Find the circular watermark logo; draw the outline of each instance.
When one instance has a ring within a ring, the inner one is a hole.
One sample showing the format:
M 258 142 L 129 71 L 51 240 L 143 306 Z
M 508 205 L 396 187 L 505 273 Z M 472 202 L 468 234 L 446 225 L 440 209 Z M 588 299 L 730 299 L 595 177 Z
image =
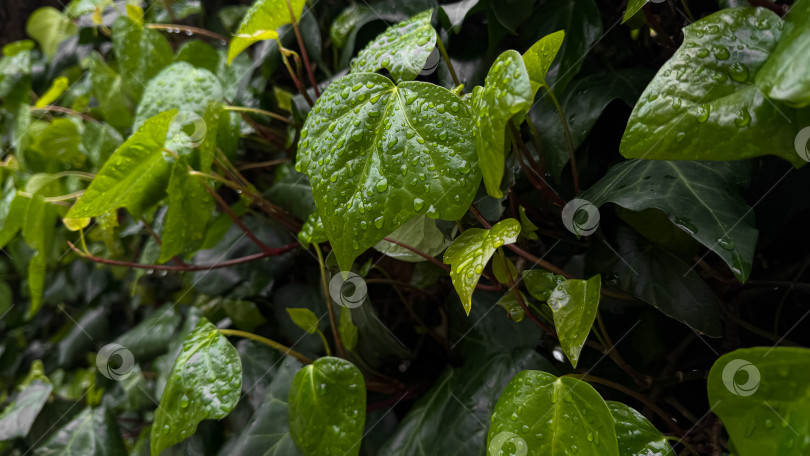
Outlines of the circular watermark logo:
M 171 119 L 169 130 L 169 137 L 174 139 L 183 146 L 192 147 L 199 147 L 204 140 L 207 134 L 207 125 L 203 118 L 194 112 L 186 111 L 180 111 Z
M 571 232 L 579 236 L 587 236 L 595 232 L 599 225 L 600 219 L 599 209 L 589 201 L 577 198 L 572 200 L 565 205 L 562 211 L 562 220 L 565 227 Z
M 799 131 L 795 138 L 794 145 L 797 153 L 804 161 L 810 162 L 810 126 L 808 126 Z
M 507 431 L 503 431 L 496 435 L 490 442 L 488 449 L 488 456 L 526 456 L 528 453 L 528 446 L 524 439 L 514 433 Z
M 759 386 L 761 377 L 759 369 L 754 365 L 748 361 L 743 359 L 734 359 L 725 366 L 722 373 L 722 380 L 726 388 L 732 393 L 739 396 L 751 396 L 756 392 Z M 744 383 L 738 383 L 737 378 L 739 372 L 744 372 L 747 377 Z
M 103 347 L 98 353 L 96 359 L 96 365 L 101 374 L 107 378 L 118 381 L 125 379 L 132 371 L 134 364 L 134 356 L 127 348 L 119 344 L 111 343 Z
M 340 271 L 331 278 L 329 285 L 329 291 L 331 296 L 335 303 L 344 307 L 351 308 L 357 308 L 363 303 L 367 295 L 367 284 L 360 276 L 352 272 L 345 273 Z
M 437 70 L 441 57 L 438 49 L 435 47 L 429 55 L 423 68 L 420 72 L 420 75 L 425 76 L 429 75 L 433 73 Z

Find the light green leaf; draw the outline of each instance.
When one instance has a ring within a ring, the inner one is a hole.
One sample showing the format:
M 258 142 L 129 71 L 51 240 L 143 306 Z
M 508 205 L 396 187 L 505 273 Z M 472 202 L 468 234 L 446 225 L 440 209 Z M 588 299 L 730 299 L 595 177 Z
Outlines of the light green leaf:
M 563 43 L 565 36 L 565 32 L 561 30 L 543 37 L 539 40 L 526 51 L 522 57 L 531 82 L 532 92 L 534 95 L 540 87 L 550 88 L 545 79 L 553 62 Z
M 345 76 L 332 83 L 320 98 L 306 120 L 298 147 L 296 170 L 310 176 L 315 202 L 341 269 L 347 271 L 356 257 L 417 214 L 456 221 L 466 212 L 480 182 L 474 145 L 469 133 L 473 121 L 463 102 L 446 89 L 424 82 L 405 82 L 396 87 L 385 76 L 369 73 L 359 73 Z
M 28 206 L 31 199 L 21 195 L 11 186 L 5 190 L 2 199 L 0 199 L 0 248 L 5 247 L 16 235 L 23 226 Z
M 618 441 L 620 456 L 654 455 L 663 456 L 675 456 L 675 452 L 661 433 L 640 413 L 634 409 L 620 402 L 606 401 L 613 418 Z
M 415 248 L 430 256 L 435 256 L 443 252 L 450 242 L 436 225 L 434 220 L 424 215 L 420 215 L 411 219 L 388 236 L 393 239 Z M 414 262 L 428 261 L 423 257 L 416 254 L 410 250 L 382 239 L 373 247 L 386 255 L 401 261 Z
M 684 43 L 675 54 L 661 69 L 642 95 L 631 116 L 619 149 L 625 157 L 672 160 L 736 160 L 770 154 L 779 156 L 798 166 L 804 163 L 795 150 L 794 137 L 804 124 L 798 120 L 796 111 L 766 99 L 754 83 L 754 78 L 780 39 L 782 20 L 774 13 L 764 8 L 735 8 L 719 11 L 684 28 Z
M 228 51 L 228 65 L 232 62 L 234 58 L 255 42 L 272 39 L 278 39 L 277 29 L 284 25 L 296 22 L 300 19 L 306 0 L 256 0 L 245 15 L 236 33 L 230 43 Z M 287 1 L 288 1 L 295 15 L 294 20 L 291 16 Z
M 165 37 L 155 30 L 146 28 L 141 24 L 122 14 L 116 20 L 113 25 L 113 50 L 118 62 L 120 74 L 127 90 L 135 100 L 139 100 L 147 83 L 162 69 L 171 63 L 173 59 L 173 52 L 171 46 Z
M 177 111 L 167 111 L 150 119 L 121 146 L 116 151 L 104 165 L 85 192 L 67 214 L 66 218 L 95 217 L 124 206 L 133 213 L 138 214 L 156 202 L 163 195 L 170 172 L 170 166 L 163 150 L 164 144 L 171 120 Z
M 487 455 L 497 455 L 512 448 L 514 453 L 529 456 L 565 456 L 576 453 L 581 456 L 619 456 L 619 452 L 613 418 L 604 400 L 589 384 L 571 377 L 556 377 L 546 372 L 525 370 L 517 374 L 502 392 L 493 412 L 487 440 Z
M 565 276 L 556 275 L 549 271 L 534 269 L 523 271 L 523 280 L 529 293 L 536 299 L 542 301 L 547 301 L 550 297 L 553 291 L 560 285 L 566 281 Z
M 126 456 L 127 452 L 116 420 L 103 406 L 93 409 L 88 407 L 76 416 L 63 427 L 52 434 L 52 437 L 34 451 L 35 456 Z
M 203 242 L 207 224 L 212 214 L 214 207 L 214 202 L 212 197 L 206 189 L 204 181 L 200 178 L 189 174 L 190 170 L 189 166 L 185 159 L 181 158 L 174 163 L 168 185 L 168 208 L 162 234 L 161 254 L 157 262 L 164 263 L 179 254 L 189 254 L 200 248 Z
M 33 381 L 22 390 L 18 394 L 14 401 L 8 404 L 4 410 L 0 414 L 0 441 L 4 441 L 26 437 L 34 421 L 47 401 L 53 388 L 51 383 L 37 379 Z
M 783 33 L 771 55 L 756 75 L 756 84 L 768 98 L 782 101 L 794 107 L 804 107 L 810 105 L 810 69 L 806 58 L 807 50 L 810 46 L 810 0 L 797 0 L 786 15 Z
M 29 259 L 28 270 L 28 284 L 30 295 L 29 307 L 26 316 L 26 320 L 31 320 L 39 311 L 42 306 L 47 262 L 47 257 L 53 237 L 57 215 L 54 208 L 38 195 L 34 195 L 29 202 L 25 215 L 25 222 L 22 229 L 25 243 L 37 252 Z
M 125 93 L 123 80 L 121 76 L 104 62 L 98 53 L 92 53 L 88 64 L 92 86 L 92 94 L 96 99 L 104 119 L 111 125 L 120 129 L 128 128 L 132 125 L 134 106 Z
M 331 357 L 322 357 L 302 369 L 295 375 L 289 396 L 290 432 L 294 442 L 305 456 L 318 456 L 326 454 L 359 455 L 365 420 L 366 404 L 365 382 L 361 371 L 351 363 L 343 359 Z
M 522 229 L 521 232 L 523 236 L 527 239 L 531 240 L 535 240 L 539 239 L 537 234 L 535 233 L 539 228 L 530 220 L 526 214 L 526 209 L 522 206 L 518 206 L 519 212 L 520 221 Z
M 502 284 L 507 285 L 512 281 L 517 280 L 517 271 L 514 263 L 506 257 L 501 250 L 496 250 L 494 259 L 492 263 L 492 270 L 496 280 Z
M 810 375 L 810 350 L 804 348 L 782 347 L 756 347 L 736 350 L 719 358 L 710 371 L 708 381 L 708 399 L 713 412 L 723 421 L 737 456 L 785 455 L 805 453 L 808 445 L 806 436 L 810 434 L 810 384 L 806 380 Z
M 93 13 L 98 8 L 104 9 L 108 5 L 113 3 L 113 0 L 72 0 L 65 9 L 65 13 L 68 17 L 77 18 L 86 14 Z
M 154 418 L 154 423 L 151 435 L 151 456 L 158 456 L 163 450 L 184 440 L 194 433 L 199 423 L 205 419 L 222 419 L 233 410 L 240 398 L 242 379 L 241 361 L 236 350 L 214 325 L 202 317 L 199 324 L 186 338 L 181 351 L 174 363 Z
M 454 286 L 468 315 L 470 314 L 472 294 L 485 266 L 497 248 L 503 245 L 516 242 L 521 227 L 518 221 L 514 219 L 506 219 L 494 225 L 491 229 L 471 228 L 463 232 L 446 251 L 443 258 L 443 262 L 451 266 L 450 274 Z
M 436 44 L 437 35 L 431 24 L 432 8 L 388 28 L 385 32 L 374 39 L 362 50 L 358 54 L 351 64 L 351 72 L 355 73 L 366 72 L 373 72 L 383 68 L 389 71 L 396 82 L 407 81 L 415 79 L 423 69 Z
M 69 87 L 69 81 L 67 77 L 62 76 L 55 79 L 47 91 L 39 98 L 35 104 L 35 107 L 41 108 L 49 105 L 60 98 Z
M 315 334 L 318 330 L 319 319 L 309 308 L 287 308 L 286 310 L 293 322 L 300 328 L 310 334 Z
M 26 26 L 26 33 L 37 42 L 45 55 L 51 58 L 55 55 L 60 43 L 71 36 L 75 35 L 78 29 L 69 18 L 53 7 L 40 7 L 29 16 Z
M 622 21 L 622 24 L 626 22 L 631 18 L 647 4 L 649 0 L 628 0 L 627 5 Z
M 475 87 L 472 95 L 471 110 L 475 114 L 476 126 L 475 138 L 479 159 L 478 165 L 481 170 L 488 194 L 496 198 L 503 197 L 500 187 L 505 165 L 505 145 L 509 142 L 505 134 L 510 120 L 514 118 L 522 119 L 532 105 L 533 95 L 532 84 L 520 54 L 513 50 L 508 50 L 501 54 L 492 65 L 486 77 L 485 87 Z
M 586 340 L 597 313 L 600 296 L 601 276 L 596 275 L 587 280 L 571 279 L 557 285 L 548 298 L 548 304 L 552 309 L 554 321 L 562 349 L 571 362 L 573 367 L 576 368 L 581 350 Z
M 745 282 L 751 270 L 758 233 L 754 225 L 753 211 L 740 195 L 741 185 L 750 174 L 750 164 L 743 162 L 720 163 L 687 161 L 632 160 L 621 163 L 611 168 L 607 174 L 580 196 L 598 207 L 607 202 L 612 202 L 632 211 L 640 211 L 650 208 L 659 209 L 666 213 L 671 222 L 718 255 L 726 262 L 740 282 Z
M 342 341 L 347 351 L 353 351 L 357 347 L 358 339 L 358 328 L 353 322 L 351 309 L 345 306 L 340 306 L 340 317 L 338 329 Z
M 308 217 L 297 236 L 302 245 L 308 248 L 310 244 L 319 244 L 328 240 L 320 217 L 317 212 L 312 212 Z

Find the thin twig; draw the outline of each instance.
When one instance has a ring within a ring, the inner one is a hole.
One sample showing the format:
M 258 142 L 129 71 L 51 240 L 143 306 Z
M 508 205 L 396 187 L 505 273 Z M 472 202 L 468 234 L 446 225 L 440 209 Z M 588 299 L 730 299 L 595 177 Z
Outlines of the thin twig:
M 214 189 L 207 183 L 203 181 L 203 184 L 211 196 L 215 199 L 222 209 L 247 236 L 252 241 L 265 253 L 272 249 L 258 239 L 252 231 L 241 221 L 240 217 L 236 215 L 230 207 Z
M 269 346 L 277 350 L 285 355 L 290 355 L 298 359 L 305 364 L 312 364 L 314 360 L 296 351 L 291 348 L 265 337 L 244 331 L 229 329 L 219 329 L 219 332 L 227 336 L 236 336 L 245 338 L 259 342 Z
M 314 90 L 316 98 L 320 97 L 320 93 L 317 84 L 308 56 L 298 24 L 298 18 L 296 18 L 290 0 L 286 0 L 286 2 L 291 18 L 292 23 L 298 44 L 301 51 L 302 58 L 311 84 Z M 309 14 L 312 14 L 311 9 Z
M 99 122 L 98 120 L 86 114 L 78 112 L 69 108 L 59 106 L 51 105 L 41 107 L 37 107 L 33 106 L 28 109 L 31 111 L 38 111 L 53 112 L 57 112 L 74 116 L 79 117 L 85 120 L 95 122 Z
M 229 41 L 226 37 L 202 28 L 175 24 L 146 24 L 146 28 L 169 31 L 178 30 L 187 32 L 198 35 L 205 36 L 227 43 Z

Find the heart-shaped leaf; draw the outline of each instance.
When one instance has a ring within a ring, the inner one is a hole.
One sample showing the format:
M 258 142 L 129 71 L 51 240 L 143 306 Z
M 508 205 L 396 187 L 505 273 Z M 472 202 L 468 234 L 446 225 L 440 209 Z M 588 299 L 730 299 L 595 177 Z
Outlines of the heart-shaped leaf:
M 580 197 L 599 207 L 608 201 L 633 211 L 640 211 L 651 208 L 659 209 L 666 213 L 670 221 L 722 258 L 741 282 L 745 282 L 750 273 L 758 232 L 754 225 L 753 211 L 740 195 L 741 185 L 751 173 L 750 164 L 745 162 L 726 162 L 722 163 L 687 161 L 631 160 L 619 164 L 609 169 L 608 173 Z
M 472 294 L 485 266 L 489 261 L 496 249 L 503 245 L 516 242 L 521 228 L 519 221 L 510 218 L 499 222 L 490 229 L 472 228 L 465 230 L 446 251 L 443 258 L 443 262 L 451 266 L 450 274 L 454 286 L 468 315 L 470 314 Z
M 768 98 L 779 100 L 796 107 L 802 107 L 810 105 L 810 73 L 807 66 L 807 50 L 810 46 L 810 1 L 804 0 L 796 0 L 785 19 L 785 25 L 781 38 L 767 61 L 756 75 L 756 84 Z
M 640 413 L 634 409 L 620 402 L 606 401 L 613 418 L 618 441 L 620 456 L 645 456 L 649 455 L 668 456 L 675 456 L 675 452 L 661 433 Z
M 299 21 L 306 2 L 305 0 L 257 0 L 246 13 L 236 33 L 230 43 L 228 51 L 228 65 L 242 52 L 253 43 L 260 41 L 280 38 L 276 30 L 284 25 Z M 291 17 L 290 8 L 296 17 Z
M 156 411 L 151 436 L 151 456 L 158 456 L 163 450 L 184 440 L 194 433 L 199 423 L 205 419 L 222 419 L 234 409 L 240 398 L 242 375 L 241 361 L 236 350 L 219 330 L 205 318 L 201 318 L 199 324 L 185 339 L 181 351 L 175 360 L 160 401 L 160 405 Z
M 737 350 L 724 355 L 717 360 L 710 371 L 708 381 L 708 399 L 713 411 L 723 422 L 738 456 L 805 454 L 809 443 L 805 437 L 810 434 L 810 383 L 805 379 L 810 378 L 810 350 L 804 348 L 782 347 L 757 347 Z
M 532 93 L 536 93 L 540 87 L 544 87 L 549 88 L 546 79 L 547 74 L 555 58 L 563 43 L 565 36 L 565 32 L 561 30 L 544 37 L 539 40 L 526 51 L 522 57 L 530 79 L 532 88 Z
M 318 456 L 326 454 L 358 455 L 364 427 L 366 407 L 365 381 L 360 370 L 351 363 L 343 359 L 331 357 L 322 357 L 299 371 L 294 378 L 289 397 L 290 430 L 293 440 L 305 456 Z
M 431 24 L 433 9 L 429 9 L 392 26 L 368 44 L 351 63 L 351 72 L 355 73 L 364 72 L 373 72 L 385 68 L 397 82 L 414 80 L 423 69 L 436 44 L 437 35 Z
M 484 87 L 475 87 L 472 95 L 471 110 L 475 114 L 477 127 L 475 137 L 479 158 L 479 163 L 487 193 L 497 199 L 503 196 L 500 187 L 505 165 L 505 146 L 508 142 L 505 135 L 509 121 L 516 117 L 520 118 L 527 113 L 533 101 L 532 84 L 520 54 L 513 50 L 508 50 L 498 57 L 487 74 Z
M 500 396 L 493 412 L 487 440 L 488 455 L 496 455 L 511 448 L 517 450 L 512 453 L 530 456 L 567 456 L 573 454 L 584 456 L 619 456 L 619 452 L 613 418 L 607 405 L 600 395 L 587 383 L 571 377 L 557 377 L 546 372 L 526 370 L 519 373 L 512 379 Z
M 565 281 L 555 287 L 548 299 L 548 303 L 552 310 L 555 327 L 559 336 L 561 347 L 575 369 L 577 364 L 580 352 L 587 338 L 596 315 L 600 296 L 601 282 L 601 275 L 596 275 L 587 280 L 574 279 Z
M 684 28 L 684 43 L 670 60 L 663 66 L 642 95 L 632 114 L 619 149 L 625 157 L 673 160 L 736 160 L 770 154 L 779 156 L 798 166 L 804 163 L 795 150 L 794 139 L 803 123 L 798 121 L 796 111 L 766 99 L 754 83 L 755 76 L 779 41 L 782 27 L 781 19 L 774 13 L 764 8 L 741 8 L 723 9 Z
M 464 103 L 447 89 L 423 82 L 405 82 L 395 86 L 386 77 L 371 73 L 349 74 L 333 82 L 321 96 L 306 120 L 298 146 L 296 170 L 309 176 L 316 205 L 341 269 L 348 271 L 357 256 L 417 214 L 448 220 L 457 220 L 467 211 L 480 181 L 474 144 L 470 134 L 472 119 Z

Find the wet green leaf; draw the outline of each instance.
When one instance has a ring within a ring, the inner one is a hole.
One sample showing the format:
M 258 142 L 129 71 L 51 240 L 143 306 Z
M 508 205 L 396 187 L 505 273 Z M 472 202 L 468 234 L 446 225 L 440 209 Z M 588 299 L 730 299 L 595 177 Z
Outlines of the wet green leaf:
M 92 84 L 92 92 L 106 121 L 117 128 L 128 128 L 132 125 L 134 106 L 126 95 L 122 76 L 106 64 L 98 53 L 92 53 L 89 59 L 90 76 Z
M 272 39 L 278 39 L 277 29 L 282 26 L 293 22 L 287 0 L 256 0 L 245 15 L 234 37 L 230 43 L 228 51 L 228 64 L 232 62 L 234 58 L 255 42 Z M 288 0 L 295 15 L 295 22 L 299 20 L 305 4 L 305 0 Z
M 319 99 L 305 123 L 298 146 L 296 169 L 308 175 L 312 185 L 314 198 L 341 269 L 348 271 L 355 257 L 419 213 L 447 220 L 457 220 L 467 211 L 480 181 L 473 142 L 469 136 L 472 120 L 463 102 L 455 95 L 443 88 L 423 82 L 405 82 L 396 87 L 385 76 L 369 73 L 349 74 L 333 82 Z
M 127 452 L 116 420 L 103 406 L 94 409 L 87 407 L 63 427 L 53 434 L 52 437 L 34 451 L 36 456 L 126 456 Z
M 167 304 L 142 320 L 139 324 L 117 338 L 114 342 L 127 348 L 133 355 L 136 362 L 141 363 L 161 354 L 165 353 L 174 337 L 182 318 L 173 305 Z
M 241 361 L 236 350 L 217 328 L 202 317 L 199 324 L 186 338 L 181 351 L 174 363 L 155 415 L 151 438 L 151 456 L 158 456 L 163 450 L 184 440 L 194 433 L 199 423 L 205 419 L 222 419 L 233 410 L 240 398 L 242 379 Z
M 622 24 L 626 22 L 642 9 L 648 2 L 650 0 L 629 0 L 622 20 Z
M 736 160 L 770 154 L 779 156 L 798 166 L 804 163 L 795 150 L 794 139 L 803 123 L 798 121 L 796 111 L 766 99 L 754 83 L 754 78 L 778 42 L 781 34 L 781 19 L 774 13 L 764 8 L 733 8 L 714 13 L 684 28 L 684 43 L 675 54 L 661 69 L 642 95 L 632 114 L 619 149 L 625 157 L 673 160 Z
M 135 100 L 139 100 L 149 80 L 157 74 L 162 69 L 171 63 L 173 59 L 173 52 L 171 46 L 165 37 L 158 31 L 146 28 L 137 22 L 124 15 L 120 15 L 113 25 L 113 50 L 118 62 L 120 75 L 128 92 Z
M 806 453 L 809 443 L 805 437 L 810 434 L 810 384 L 806 380 L 810 375 L 810 350 L 804 348 L 782 347 L 757 347 L 737 350 L 719 357 L 710 371 L 708 381 L 708 399 L 713 411 L 723 422 L 738 456 L 755 456 L 771 454 L 797 454 Z
M 540 87 L 550 88 L 545 78 L 552 64 L 564 41 L 565 35 L 565 31 L 561 30 L 544 37 L 539 40 L 524 53 L 522 58 L 531 82 L 532 93 L 536 93 Z
M 563 276 L 557 275 L 549 271 L 534 269 L 523 271 L 523 280 L 529 293 L 536 299 L 542 301 L 547 301 L 550 297 L 553 291 L 567 279 Z
M 506 144 L 511 143 L 508 139 L 511 135 L 507 134 L 509 121 L 514 118 L 522 119 L 532 105 L 533 97 L 532 84 L 520 54 L 513 50 L 509 50 L 500 55 L 489 70 L 484 87 L 475 87 L 470 109 L 475 114 L 476 128 L 475 138 L 479 159 L 478 163 L 488 194 L 496 198 L 503 197 L 500 187 L 504 172 Z
M 768 98 L 782 101 L 794 107 L 802 107 L 810 105 L 810 71 L 806 57 L 806 52 L 810 45 L 810 1 L 804 0 L 797 0 L 785 18 L 784 29 L 778 43 L 765 63 L 756 76 L 756 84 Z
M 675 456 L 675 452 L 661 433 L 640 413 L 634 409 L 620 402 L 606 401 L 613 418 L 618 441 L 620 456 L 629 456 L 644 455 Z
M 297 236 L 300 242 L 307 248 L 311 244 L 319 244 L 328 240 L 320 217 L 317 212 L 312 212 L 308 217 Z
M 434 220 L 424 215 L 419 215 L 408 221 L 388 236 L 393 239 L 415 248 L 428 255 L 434 257 L 444 251 L 450 242 L 438 228 Z M 382 239 L 373 247 L 388 256 L 402 261 L 415 262 L 428 261 L 424 258 L 408 249 Z
M 7 405 L 0 415 L 0 441 L 5 441 L 25 437 L 29 432 L 34 421 L 47 401 L 53 388 L 51 383 L 37 379 L 32 382 L 23 389 L 12 402 Z
M 300 328 L 310 334 L 316 333 L 318 329 L 319 319 L 309 308 L 287 308 L 286 310 L 293 322 Z
M 571 279 L 556 286 L 548 298 L 548 305 L 552 308 L 554 322 L 562 348 L 574 368 L 576 368 L 581 350 L 586 340 L 597 313 L 600 296 L 601 282 L 601 275 L 596 275 L 587 280 Z
M 431 24 L 433 8 L 392 26 L 368 44 L 351 63 L 351 72 L 355 73 L 368 72 L 374 72 L 380 69 L 387 69 L 396 82 L 407 81 L 415 79 L 423 69 L 428 58 L 435 47 L 437 35 Z
M 721 257 L 740 281 L 745 283 L 750 273 L 758 232 L 755 227 L 753 212 L 740 194 L 742 184 L 751 173 L 750 163 L 741 162 L 720 163 L 688 161 L 630 160 L 612 167 L 607 174 L 580 197 L 599 207 L 608 201 L 637 212 L 654 207 L 665 212 L 672 223 Z
M 505 219 L 488 230 L 479 228 L 471 228 L 464 231 L 445 252 L 443 262 L 451 266 L 450 276 L 468 316 L 470 312 L 472 295 L 485 266 L 497 248 L 503 245 L 516 242 L 520 229 L 520 223 L 514 219 Z
M 150 119 L 121 146 L 116 151 L 97 174 L 88 188 L 67 214 L 67 218 L 95 217 L 124 206 L 133 213 L 138 214 L 158 200 L 164 192 L 170 173 L 170 167 L 163 150 L 170 123 L 177 111 L 167 111 Z
M 168 184 L 168 208 L 162 234 L 161 252 L 158 262 L 165 262 L 180 254 L 189 254 L 200 248 L 203 242 L 207 224 L 211 217 L 214 207 L 214 202 L 212 197 L 206 189 L 204 181 L 200 178 L 189 174 L 190 170 L 189 166 L 185 159 L 180 158 L 174 164 Z
M 0 248 L 5 247 L 16 235 L 23 226 L 28 206 L 31 199 L 21 195 L 11 187 L 0 199 Z
M 69 18 L 57 9 L 52 7 L 41 7 L 32 13 L 28 19 L 26 26 L 26 33 L 38 43 L 44 54 L 50 58 L 53 58 L 61 42 L 77 33 L 78 29 Z
M 366 404 L 365 382 L 361 371 L 351 363 L 343 359 L 331 357 L 322 357 L 299 371 L 295 376 L 289 395 L 290 432 L 293 440 L 305 456 L 318 456 L 326 454 L 359 455 L 365 419 Z
M 607 405 L 601 397 L 589 384 L 571 377 L 556 377 L 546 372 L 526 370 L 517 374 L 503 390 L 492 415 L 487 441 L 487 455 L 497 455 L 501 450 L 529 456 L 565 456 L 575 453 L 582 456 L 619 456 L 619 452 L 613 418 Z

